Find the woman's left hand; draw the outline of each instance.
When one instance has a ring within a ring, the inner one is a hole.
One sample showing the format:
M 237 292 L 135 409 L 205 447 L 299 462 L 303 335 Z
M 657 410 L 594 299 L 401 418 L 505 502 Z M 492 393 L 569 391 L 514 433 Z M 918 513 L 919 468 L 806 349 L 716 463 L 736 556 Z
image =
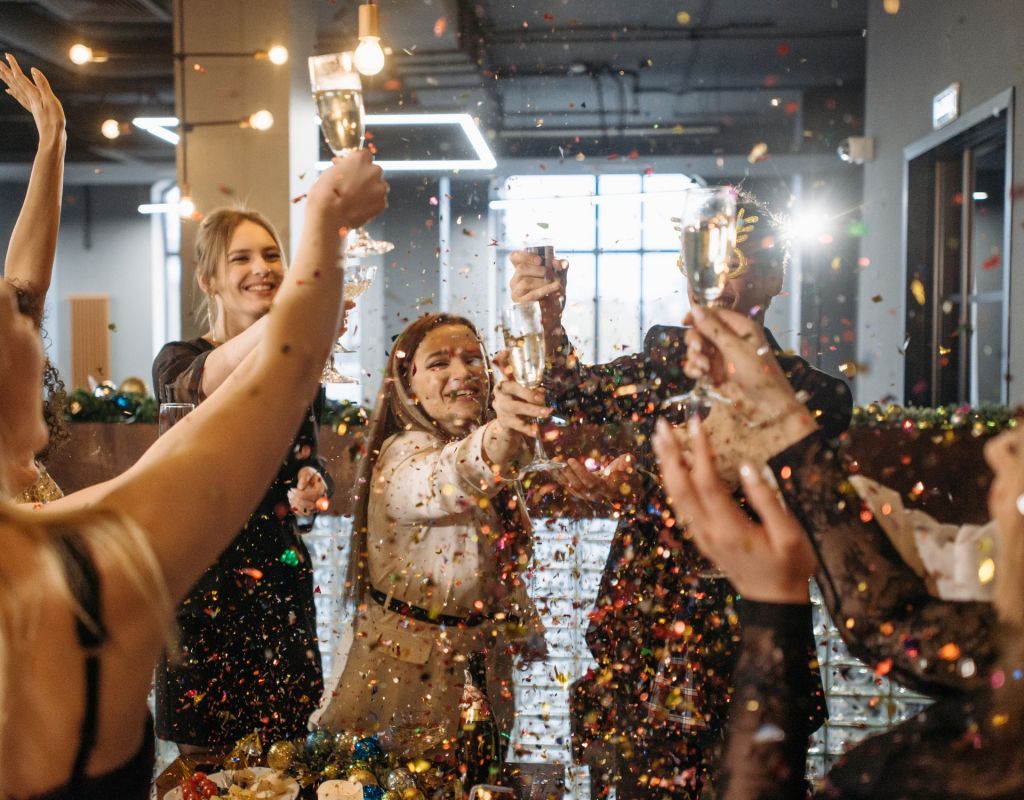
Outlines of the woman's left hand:
M 724 572 L 739 592 L 753 600 L 782 603 L 806 603 L 809 599 L 808 580 L 815 568 L 815 557 L 807 537 L 799 523 L 779 500 L 774 492 L 749 464 L 740 468 L 744 493 L 764 524 L 757 524 L 739 509 L 726 486 L 716 473 L 705 434 L 696 419 L 689 427 L 689 466 L 684 459 L 684 452 L 671 426 L 659 418 L 653 444 L 660 463 L 664 485 L 678 523 L 692 533 L 698 548 Z
M 328 501 L 327 494 L 327 486 L 321 474 L 316 468 L 309 466 L 303 466 L 299 471 L 296 486 L 288 490 L 287 497 L 291 511 L 297 516 L 309 516 L 318 512 L 326 510 Z
M 54 136 L 64 137 L 65 125 L 65 115 L 59 99 L 55 96 L 45 75 L 34 67 L 30 69 L 32 80 L 25 75 L 14 56 L 6 53 L 7 65 L 0 59 L 0 78 L 7 87 L 6 92 L 31 113 L 35 122 L 41 141 Z

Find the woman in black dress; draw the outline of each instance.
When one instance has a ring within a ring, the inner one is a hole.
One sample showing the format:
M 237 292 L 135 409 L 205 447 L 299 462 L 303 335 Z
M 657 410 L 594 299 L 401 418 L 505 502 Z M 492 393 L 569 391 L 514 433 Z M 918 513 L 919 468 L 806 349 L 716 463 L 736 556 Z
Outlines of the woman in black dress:
M 304 416 L 291 448 L 283 456 L 280 470 L 241 531 L 196 584 L 176 612 L 181 635 L 179 652 L 162 657 L 156 672 L 156 723 L 158 736 L 176 742 L 183 752 L 224 748 L 257 730 L 265 741 L 301 735 L 323 689 L 322 672 L 317 638 L 312 567 L 297 518 L 308 518 L 326 498 L 328 484 L 316 451 L 322 389 Z M 223 384 L 234 369 L 262 338 L 268 309 L 284 277 L 283 249 L 275 229 L 260 213 L 221 208 L 205 216 L 196 235 L 196 277 L 204 295 L 209 328 L 203 338 L 166 344 L 154 360 L 153 383 L 160 400 L 200 404 Z

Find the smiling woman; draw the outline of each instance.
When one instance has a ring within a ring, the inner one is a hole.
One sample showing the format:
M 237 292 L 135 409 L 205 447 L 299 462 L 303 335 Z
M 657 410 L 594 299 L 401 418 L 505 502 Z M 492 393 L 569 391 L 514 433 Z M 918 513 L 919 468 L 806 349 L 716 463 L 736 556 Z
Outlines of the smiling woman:
M 344 634 L 335 662 L 338 666 L 313 722 L 329 729 L 373 733 L 395 725 L 429 726 L 445 737 L 455 734 L 468 656 L 486 650 L 486 683 L 498 726 L 508 734 L 513 720 L 510 686 L 512 652 L 540 640 L 541 626 L 520 574 L 530 558 L 531 532 L 522 502 L 509 478 L 530 454 L 523 435 L 531 430 L 527 418 L 546 416 L 541 395 L 506 379 L 495 391 L 494 413 L 488 407 L 491 384 L 480 338 L 467 319 L 438 313 L 421 317 L 404 330 L 394 344 L 369 430 L 357 486 L 348 590 L 360 609 L 353 628 Z
M 177 619 L 182 632 L 181 650 L 162 659 L 156 674 L 157 734 L 180 745 L 183 751 L 226 746 L 254 730 L 272 738 L 299 735 L 322 687 L 322 674 L 317 645 L 312 566 L 296 520 L 314 515 L 328 490 L 317 451 L 321 399 L 319 392 L 304 418 L 278 474 L 242 530 L 190 592 L 178 610 Z M 257 212 L 221 209 L 206 215 L 196 237 L 196 280 L 203 293 L 209 328 L 205 336 L 188 342 L 170 342 L 159 352 L 153 367 L 154 388 L 162 400 L 201 403 L 219 388 L 262 339 L 272 302 L 285 276 L 281 242 L 272 224 Z

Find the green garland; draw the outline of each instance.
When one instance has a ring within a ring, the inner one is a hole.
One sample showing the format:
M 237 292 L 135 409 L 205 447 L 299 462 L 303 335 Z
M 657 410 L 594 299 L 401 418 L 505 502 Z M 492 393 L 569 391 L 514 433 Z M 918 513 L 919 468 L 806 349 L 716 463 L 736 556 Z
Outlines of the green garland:
M 130 423 L 153 423 L 157 422 L 158 404 L 154 397 L 128 392 L 122 392 L 101 385 L 94 393 L 84 389 L 76 389 L 67 396 L 67 418 L 75 422 Z M 352 402 L 327 400 L 321 424 L 327 426 L 342 434 L 349 430 L 366 425 L 368 420 L 367 410 Z
M 118 391 L 100 386 L 98 395 L 83 389 L 76 389 L 68 395 L 66 408 L 68 418 L 75 422 L 134 423 L 155 423 L 157 419 L 157 404 L 155 398 L 139 394 Z
M 1017 426 L 1018 422 L 1013 409 L 1007 406 L 987 405 L 974 409 L 967 406 L 946 405 L 935 408 L 921 407 L 904 407 L 894 404 L 870 404 L 853 408 L 852 425 L 857 427 L 884 428 L 902 427 L 907 430 L 969 430 L 975 436 Z M 97 395 L 81 388 L 69 393 L 67 405 L 69 419 L 78 422 L 156 423 L 158 405 L 153 397 L 110 389 L 105 392 L 101 386 Z M 369 410 L 353 402 L 328 400 L 322 418 L 322 425 L 333 429 L 340 435 L 368 424 Z
M 1019 422 L 1012 408 L 999 405 L 985 405 L 975 409 L 965 405 L 948 405 L 935 408 L 925 407 L 904 407 L 894 404 L 883 405 L 873 403 L 853 409 L 852 425 L 857 427 L 884 428 L 900 427 L 906 430 L 939 430 L 944 431 L 969 430 L 973 437 L 1016 426 Z

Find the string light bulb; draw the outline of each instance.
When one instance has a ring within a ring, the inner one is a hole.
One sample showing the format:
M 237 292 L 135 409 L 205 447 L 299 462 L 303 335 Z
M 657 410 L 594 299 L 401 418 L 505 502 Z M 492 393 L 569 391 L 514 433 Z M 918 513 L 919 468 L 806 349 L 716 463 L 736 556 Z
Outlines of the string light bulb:
M 358 11 L 358 34 L 359 44 L 354 53 L 354 63 L 356 68 L 361 74 L 369 76 L 378 74 L 383 68 L 385 63 L 385 55 L 380 42 L 380 36 L 379 7 L 373 1 L 360 4 Z
M 76 43 L 68 50 L 68 56 L 72 63 L 80 66 L 89 63 L 101 63 L 105 62 L 110 58 L 106 51 L 92 48 L 82 43 Z
M 247 122 L 248 126 L 255 130 L 262 131 L 270 129 L 274 123 L 274 118 L 271 112 L 265 109 L 262 109 L 248 116 Z
M 282 65 L 287 63 L 289 55 L 287 48 L 281 45 L 274 45 L 268 51 L 268 58 L 271 63 L 277 65 Z
M 116 139 L 121 135 L 122 127 L 118 120 L 110 118 L 103 121 L 100 129 L 103 136 L 110 140 Z

